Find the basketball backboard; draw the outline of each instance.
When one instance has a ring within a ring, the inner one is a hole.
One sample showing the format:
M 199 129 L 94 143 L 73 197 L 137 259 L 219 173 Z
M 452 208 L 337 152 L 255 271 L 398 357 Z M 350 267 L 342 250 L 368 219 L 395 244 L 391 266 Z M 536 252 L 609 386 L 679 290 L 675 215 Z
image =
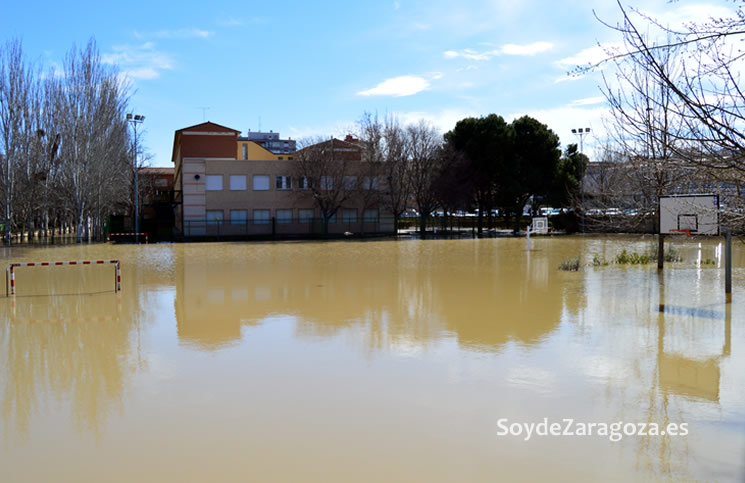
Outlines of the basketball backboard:
M 548 234 L 549 229 L 548 222 L 548 217 L 533 217 L 532 220 L 533 233 L 538 234 Z
M 676 195 L 659 197 L 660 223 L 660 234 L 678 234 L 685 231 L 690 234 L 709 235 L 719 235 L 719 196 L 710 194 L 697 194 L 693 195 Z

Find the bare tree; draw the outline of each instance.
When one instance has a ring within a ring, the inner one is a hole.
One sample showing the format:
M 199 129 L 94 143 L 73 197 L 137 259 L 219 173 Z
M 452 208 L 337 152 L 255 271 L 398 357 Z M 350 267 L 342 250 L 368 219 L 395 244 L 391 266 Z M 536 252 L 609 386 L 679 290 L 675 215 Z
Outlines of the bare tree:
M 742 2 L 733 3 L 734 11 L 732 16 L 725 18 L 713 18 L 688 23 L 676 30 L 617 1 L 621 17 L 620 22 L 613 24 L 601 20 L 603 24 L 619 33 L 623 41 L 623 49 L 607 51 L 607 58 L 598 64 L 580 67 L 583 71 L 611 62 L 617 65 L 632 66 L 643 74 L 642 83 L 635 80 L 637 89 L 642 96 L 644 83 L 658 87 L 647 100 L 653 109 L 664 108 L 668 116 L 679 123 L 680 129 L 669 131 L 665 145 L 677 159 L 706 170 L 708 179 L 723 180 L 726 196 L 735 198 L 733 205 L 737 203 L 737 188 L 745 175 L 745 134 L 741 127 L 745 119 L 745 95 L 741 89 L 739 75 L 743 68 L 745 53 L 735 45 L 745 37 L 745 13 Z M 660 98 L 653 95 L 663 89 L 669 97 L 663 106 Z M 675 68 L 671 68 L 671 58 L 676 58 Z
M 24 58 L 21 40 L 13 40 L 6 43 L 0 52 L 0 141 L 4 159 L 4 163 L 0 170 L 4 194 L 3 198 L 5 219 L 5 240 L 10 240 L 14 219 L 15 197 L 17 193 L 16 184 L 17 172 L 23 172 L 24 164 L 29 162 L 34 126 L 32 98 L 37 85 L 34 75 L 34 69 Z
M 408 207 L 410 201 L 412 190 L 409 159 L 410 148 L 405 131 L 395 118 L 388 116 L 385 121 L 383 128 L 383 136 L 384 142 L 383 151 L 382 182 L 381 186 L 382 194 L 382 203 L 385 208 L 394 218 L 394 225 L 397 234 L 399 219 Z
M 21 226 L 31 235 L 37 229 L 48 235 L 50 221 L 59 225 L 73 220 L 79 240 L 90 238 L 89 227 L 93 226 L 97 236 L 102 236 L 103 219 L 127 200 L 130 176 L 129 165 L 129 137 L 124 119 L 128 97 L 115 69 L 105 66 L 101 61 L 95 43 L 91 40 L 83 51 L 73 48 L 67 55 L 62 73 L 51 70 L 43 75 L 41 69 L 25 60 L 20 41 L 11 41 L 0 48 L 0 151 L 3 162 L 0 168 L 6 224 L 6 240 L 10 240 L 11 228 Z
M 420 232 L 424 237 L 426 230 L 426 221 L 437 206 L 437 194 L 435 188 L 438 172 L 438 164 L 440 160 L 442 141 L 442 137 L 431 124 L 421 120 L 418 124 L 406 126 L 406 137 L 408 145 L 409 165 L 408 174 L 412 194 L 420 216 Z
M 361 151 L 361 160 L 359 172 L 361 178 L 359 186 L 359 198 L 363 215 L 361 221 L 360 229 L 364 233 L 365 213 L 367 209 L 379 208 L 383 201 L 383 194 L 380 181 L 385 170 L 385 153 L 386 149 L 385 126 L 379 121 L 378 116 L 365 112 L 358 123 L 359 131 L 359 144 Z
M 330 220 L 337 212 L 342 205 L 353 196 L 356 190 L 356 186 L 349 186 L 349 178 L 358 174 L 353 163 L 360 161 L 360 148 L 356 143 L 338 140 L 334 138 L 324 140 L 316 139 L 305 140 L 300 143 L 303 147 L 294 154 L 293 177 L 298 180 L 300 196 L 307 196 L 311 197 L 319 209 L 323 223 L 324 234 L 328 234 L 328 225 Z

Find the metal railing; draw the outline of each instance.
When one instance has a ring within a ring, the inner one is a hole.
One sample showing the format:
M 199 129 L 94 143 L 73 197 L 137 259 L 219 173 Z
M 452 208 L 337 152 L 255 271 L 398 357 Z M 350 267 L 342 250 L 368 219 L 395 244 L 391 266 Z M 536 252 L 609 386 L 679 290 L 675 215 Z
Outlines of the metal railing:
M 268 219 L 224 220 L 184 220 L 183 233 L 183 238 L 269 238 L 335 236 L 352 235 L 357 236 L 373 234 L 394 234 L 394 217 L 381 217 L 352 220 L 338 218 L 329 220 L 327 225 L 322 217 L 306 218 L 299 217 L 289 218 L 279 218 L 273 217 Z

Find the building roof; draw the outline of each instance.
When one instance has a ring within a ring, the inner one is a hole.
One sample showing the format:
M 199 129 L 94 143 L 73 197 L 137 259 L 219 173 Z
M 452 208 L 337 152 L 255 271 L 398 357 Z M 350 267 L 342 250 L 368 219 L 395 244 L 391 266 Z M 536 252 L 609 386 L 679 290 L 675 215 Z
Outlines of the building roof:
M 173 176 L 175 172 L 175 168 L 171 167 L 143 167 L 138 170 L 140 174 L 152 175 Z
M 194 132 L 220 132 L 235 133 L 237 137 L 240 133 L 240 131 L 208 121 L 195 125 L 191 126 L 175 131 L 172 155 L 172 162 L 176 163 L 176 157 L 177 147 L 183 132 L 187 131 Z

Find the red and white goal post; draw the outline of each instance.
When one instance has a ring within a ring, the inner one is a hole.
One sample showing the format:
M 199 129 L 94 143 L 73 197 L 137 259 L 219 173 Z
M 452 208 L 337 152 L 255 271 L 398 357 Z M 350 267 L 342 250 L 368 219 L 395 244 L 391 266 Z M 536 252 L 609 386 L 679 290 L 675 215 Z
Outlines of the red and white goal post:
M 92 265 L 113 264 L 115 269 L 114 272 L 114 291 L 118 293 L 121 289 L 120 260 L 87 260 L 85 261 L 69 261 L 47 262 L 33 262 L 11 263 L 6 270 L 6 293 L 14 297 L 16 288 L 15 277 L 15 268 L 20 267 L 55 266 L 70 265 Z M 8 290 L 9 283 L 9 292 Z

